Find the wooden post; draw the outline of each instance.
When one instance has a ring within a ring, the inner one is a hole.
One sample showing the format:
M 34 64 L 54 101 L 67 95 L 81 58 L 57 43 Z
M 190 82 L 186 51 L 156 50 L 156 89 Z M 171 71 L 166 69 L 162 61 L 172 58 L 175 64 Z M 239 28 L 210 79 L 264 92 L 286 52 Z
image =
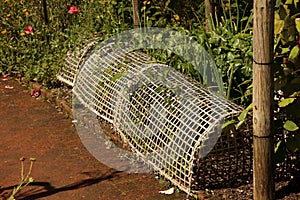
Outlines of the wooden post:
M 48 45 L 50 45 L 49 38 L 49 37 L 46 33 L 47 26 L 49 25 L 49 20 L 47 10 L 47 4 L 46 0 L 44 0 L 42 1 L 43 7 L 43 16 L 45 24 L 44 29 L 44 36 L 46 41 Z
M 209 21 L 212 16 L 212 20 L 214 18 L 215 10 L 215 4 L 214 6 L 215 0 L 205 0 L 205 10 L 206 10 L 205 12 L 206 20 L 205 24 L 206 28 L 206 32 L 210 32 L 210 26 Z
M 43 0 L 43 6 L 44 16 L 45 24 L 48 25 L 49 23 L 49 21 L 47 11 L 47 5 L 46 0 Z
M 140 16 L 139 12 L 140 14 L 139 9 L 139 0 L 132 0 L 133 14 L 133 26 L 134 28 L 138 28 L 139 27 L 140 17 L 138 16 Z
M 274 185 L 274 164 L 273 160 L 274 155 L 273 132 L 273 110 L 272 106 L 273 98 L 273 89 L 274 85 L 273 80 L 273 74 L 272 65 L 273 61 L 274 31 L 274 0 L 254 0 L 254 11 L 253 44 L 253 122 L 253 152 L 254 160 L 253 165 L 254 177 L 254 185 L 253 194 L 255 200 L 272 200 L 275 198 Z

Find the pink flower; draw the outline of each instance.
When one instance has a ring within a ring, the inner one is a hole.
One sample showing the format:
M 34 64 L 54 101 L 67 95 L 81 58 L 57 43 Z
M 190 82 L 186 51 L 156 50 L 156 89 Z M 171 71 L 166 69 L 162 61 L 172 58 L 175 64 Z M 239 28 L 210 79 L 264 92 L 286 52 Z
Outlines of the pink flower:
M 30 94 L 32 97 L 36 97 L 36 98 L 40 96 L 41 92 L 39 89 L 32 89 L 30 93 Z
M 26 34 L 32 34 L 33 33 L 33 29 L 32 26 L 26 26 L 24 30 Z
M 77 10 L 76 6 L 70 6 L 70 8 L 68 12 L 68 13 L 72 14 L 76 14 L 80 11 L 78 10 Z

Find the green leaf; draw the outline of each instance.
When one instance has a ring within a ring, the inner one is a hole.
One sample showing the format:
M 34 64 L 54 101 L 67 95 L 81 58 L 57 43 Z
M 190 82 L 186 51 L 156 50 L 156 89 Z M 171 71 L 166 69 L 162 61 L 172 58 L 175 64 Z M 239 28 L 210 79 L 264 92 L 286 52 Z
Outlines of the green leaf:
M 293 4 L 293 0 L 286 0 L 285 4 Z
M 276 0 L 276 4 L 275 7 L 278 8 L 281 4 L 281 0 Z
M 296 28 L 299 34 L 300 32 L 300 18 L 296 18 L 295 21 Z
M 298 56 L 299 52 L 299 46 L 297 45 L 295 46 L 294 46 L 290 53 L 289 57 L 290 59 L 294 59 Z
M 235 120 L 231 120 L 226 122 L 222 125 L 222 129 L 223 129 L 229 126 L 230 125 L 235 123 Z
M 290 104 L 294 102 L 295 98 L 287 98 L 278 103 L 278 106 L 281 107 L 285 107 Z
M 283 5 L 280 6 L 279 11 L 280 19 L 281 19 L 285 20 L 290 14 L 290 10 L 288 5 L 283 4 Z
M 244 121 L 245 118 L 248 112 L 249 111 L 245 109 L 238 117 L 239 122 L 240 121 Z
M 108 68 L 103 72 L 110 74 L 112 72 L 112 68 Z
M 155 92 L 159 93 L 165 90 L 166 88 L 163 87 L 159 87 L 155 89 Z
M 247 114 L 248 114 L 249 111 L 253 109 L 253 104 L 252 103 L 238 116 L 238 120 L 240 121 L 244 121 L 244 119 L 245 119 Z
M 117 81 L 118 79 L 125 75 L 125 72 L 119 72 L 121 73 L 116 73 L 110 80 L 113 82 Z
M 284 20 L 281 20 L 280 17 L 279 13 L 275 12 L 274 21 L 274 34 L 276 35 L 282 32 L 282 31 L 284 27 Z
M 284 54 L 289 52 L 290 50 L 290 48 L 282 48 L 281 54 Z
M 227 57 L 228 61 L 233 62 L 231 61 L 236 60 L 234 59 L 238 56 L 232 53 L 233 52 L 228 52 Z
M 284 142 L 280 141 L 276 144 L 276 145 L 274 153 L 275 161 L 276 164 L 279 163 L 283 162 L 285 158 L 285 146 Z
M 286 44 L 289 38 L 288 32 L 284 30 L 280 33 L 280 37 L 282 40 L 281 42 L 284 46 Z
M 295 131 L 299 129 L 299 128 L 293 121 L 287 120 L 289 121 L 286 121 L 283 127 L 287 130 L 290 131 Z
M 295 92 L 291 95 L 289 96 L 294 97 L 300 96 L 300 91 L 296 91 L 298 92 Z
M 236 129 L 238 130 L 244 122 L 245 121 L 239 121 L 236 125 Z

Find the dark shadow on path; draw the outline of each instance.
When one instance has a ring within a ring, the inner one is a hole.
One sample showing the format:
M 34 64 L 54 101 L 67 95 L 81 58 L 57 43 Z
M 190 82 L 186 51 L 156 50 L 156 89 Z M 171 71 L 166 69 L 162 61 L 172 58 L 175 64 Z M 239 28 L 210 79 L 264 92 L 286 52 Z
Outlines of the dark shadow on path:
M 28 200 L 37 199 L 53 195 L 62 192 L 71 190 L 75 190 L 81 188 L 90 186 L 98 183 L 102 181 L 110 179 L 116 176 L 116 175 L 121 172 L 115 171 L 99 177 L 86 179 L 72 184 L 57 188 L 56 188 L 50 184 L 52 183 L 46 182 L 34 182 L 29 185 L 28 188 L 30 187 L 33 189 L 28 190 L 27 188 L 25 193 L 21 191 L 19 195 L 18 196 L 18 200 Z M 18 185 L 14 185 L 16 186 L 10 186 L 5 188 L 1 188 L 1 189 L 0 193 L 7 190 L 14 190 L 12 189 Z
M 300 178 L 297 178 L 292 180 L 288 183 L 289 184 L 276 191 L 276 199 L 282 199 L 287 196 L 288 196 L 293 193 L 299 193 L 300 191 Z

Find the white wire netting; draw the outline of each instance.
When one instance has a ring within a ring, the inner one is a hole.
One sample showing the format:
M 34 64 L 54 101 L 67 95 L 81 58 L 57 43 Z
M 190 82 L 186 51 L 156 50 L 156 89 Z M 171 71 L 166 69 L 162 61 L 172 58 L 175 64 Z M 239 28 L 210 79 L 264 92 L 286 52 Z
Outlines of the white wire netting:
M 107 122 L 113 124 L 116 133 L 122 140 L 134 152 L 155 170 L 165 177 L 181 189 L 189 194 L 195 184 L 201 184 L 205 178 L 205 173 L 220 177 L 220 173 L 211 172 L 221 163 L 210 164 L 211 171 L 207 172 L 205 165 L 224 153 L 224 157 L 228 158 L 223 164 L 230 174 L 236 174 L 245 166 L 239 161 L 243 157 L 243 162 L 248 163 L 249 158 L 243 155 L 247 153 L 244 149 L 246 142 L 242 136 L 236 136 L 232 133 L 223 138 L 221 127 L 227 118 L 238 114 L 242 111 L 240 107 L 211 91 L 194 80 L 183 75 L 167 65 L 152 62 L 151 58 L 141 51 L 131 51 L 132 47 L 115 49 L 114 43 L 109 43 L 103 46 L 95 47 L 93 51 L 89 51 L 94 44 L 83 47 L 80 56 L 71 53 L 57 78 L 71 86 L 77 85 L 73 89 L 73 93 L 81 104 Z M 227 165 L 233 165 L 232 161 L 239 163 L 232 166 Z M 206 163 L 200 161 L 208 158 Z M 199 173 L 204 176 L 199 178 Z M 216 146 L 220 148 L 216 150 Z
M 75 78 L 78 72 L 79 68 L 81 64 L 84 60 L 87 55 L 93 48 L 97 43 L 99 40 L 99 38 L 94 38 L 94 39 L 87 41 L 85 45 L 79 46 L 77 47 L 73 50 L 68 52 L 65 59 L 65 66 L 64 64 L 57 75 L 57 78 L 61 81 L 72 87 L 74 86 Z

